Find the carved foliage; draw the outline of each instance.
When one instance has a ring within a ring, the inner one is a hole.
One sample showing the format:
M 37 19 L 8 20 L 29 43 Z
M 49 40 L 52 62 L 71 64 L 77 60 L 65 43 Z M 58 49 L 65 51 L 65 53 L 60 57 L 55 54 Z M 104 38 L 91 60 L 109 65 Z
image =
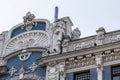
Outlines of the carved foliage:
M 31 12 L 28 12 L 23 18 L 24 22 L 23 20 L 24 24 L 22 27 L 23 30 L 24 26 L 28 32 L 29 31 L 32 29 L 33 25 L 35 25 L 35 23 L 33 21 L 34 17 L 35 18 L 34 14 L 31 14 Z

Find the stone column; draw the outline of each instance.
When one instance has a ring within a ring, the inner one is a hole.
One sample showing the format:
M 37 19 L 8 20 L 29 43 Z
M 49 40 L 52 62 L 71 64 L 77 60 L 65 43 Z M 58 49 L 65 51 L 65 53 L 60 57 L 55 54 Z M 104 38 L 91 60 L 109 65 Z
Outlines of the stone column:
M 65 62 L 60 62 L 59 65 L 59 76 L 60 80 L 65 80 Z
M 59 62 L 59 63 L 55 61 L 51 62 L 49 62 L 47 66 L 47 75 L 46 73 L 47 77 L 46 75 L 46 80 L 65 80 L 65 62 Z
M 46 78 L 46 80 L 59 80 L 59 76 L 58 67 L 57 65 L 59 64 L 55 61 L 51 62 L 50 61 L 47 65 Z
M 97 56 L 96 54 L 96 61 L 97 71 L 98 79 L 96 80 L 103 80 L 103 71 L 102 58 L 102 54 L 98 54 Z

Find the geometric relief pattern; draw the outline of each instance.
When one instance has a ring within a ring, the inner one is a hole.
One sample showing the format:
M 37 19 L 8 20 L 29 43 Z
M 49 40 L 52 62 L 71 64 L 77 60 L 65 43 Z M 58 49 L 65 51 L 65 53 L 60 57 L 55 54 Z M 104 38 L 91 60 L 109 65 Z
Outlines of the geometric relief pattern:
M 83 57 L 84 56 L 73 57 L 75 58 L 70 58 L 66 60 L 66 66 L 65 66 L 67 70 L 69 69 L 78 68 L 86 66 L 95 65 L 95 57 L 90 54 L 91 55 L 87 55 Z
M 120 60 L 120 50 L 119 52 L 120 49 L 114 49 L 114 52 L 107 53 L 103 55 L 103 60 L 104 64 L 105 62 L 109 62 L 113 61 Z
M 96 65 L 97 63 L 96 64 L 95 54 L 89 54 L 87 55 L 83 55 L 75 57 L 73 57 L 66 59 L 66 64 L 65 62 L 66 67 L 65 65 L 66 70 L 77 68 L 79 68 L 87 66 Z M 102 64 L 113 61 L 117 61 L 119 63 L 117 60 L 120 60 L 120 48 L 117 48 L 115 49 L 103 51 L 101 55 L 102 55 Z
M 24 33 L 17 36 L 11 39 L 6 45 L 4 49 L 4 55 L 3 53 L 4 56 L 10 54 L 8 53 L 14 52 L 18 50 L 24 49 L 32 47 L 32 48 L 35 47 L 40 47 L 45 48 L 49 46 L 49 39 L 47 35 L 47 33 L 40 31 L 31 31 Z

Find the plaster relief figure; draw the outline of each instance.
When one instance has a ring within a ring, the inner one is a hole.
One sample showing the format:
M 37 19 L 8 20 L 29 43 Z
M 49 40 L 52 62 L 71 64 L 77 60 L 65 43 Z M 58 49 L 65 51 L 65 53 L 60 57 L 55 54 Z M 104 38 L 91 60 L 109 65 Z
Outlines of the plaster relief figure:
M 103 80 L 103 76 L 102 78 L 103 72 L 102 59 L 102 55 L 96 55 L 96 62 L 97 70 L 98 80 Z
M 96 64 L 98 68 L 101 68 L 102 64 L 102 55 L 96 55 Z
M 100 27 L 97 31 L 96 29 L 97 34 L 97 38 L 98 40 L 103 39 L 106 32 L 104 28 L 102 27 Z
M 53 33 L 53 52 L 55 52 L 60 53 L 61 51 L 61 47 L 63 36 L 65 32 L 64 28 L 60 26 L 56 26 L 56 28 Z
M 77 28 L 75 28 L 72 32 L 72 36 L 73 40 L 81 38 L 80 37 L 81 33 L 79 29 Z
M 52 61 L 54 62 L 49 62 L 47 68 L 47 74 L 48 76 L 46 80 L 59 80 L 59 76 L 57 63 L 56 61 Z
M 59 76 L 60 80 L 65 80 L 65 63 L 60 63 L 59 66 L 59 72 L 60 78 Z
M 34 61 L 33 63 L 29 68 L 33 73 L 37 68 L 38 66 Z
M 15 66 L 12 66 L 10 70 L 7 72 L 11 75 L 9 76 L 13 76 L 17 70 L 13 67 Z
M 24 66 L 22 66 L 19 71 L 19 79 L 23 79 L 24 77 L 25 71 L 23 67 Z

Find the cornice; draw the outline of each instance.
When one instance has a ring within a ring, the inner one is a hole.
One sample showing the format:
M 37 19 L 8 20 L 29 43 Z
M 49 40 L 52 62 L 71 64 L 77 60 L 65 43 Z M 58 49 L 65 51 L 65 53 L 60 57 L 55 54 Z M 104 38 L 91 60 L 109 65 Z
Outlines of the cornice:
M 116 42 L 115 42 L 102 45 L 96 46 L 90 48 L 86 48 L 78 50 L 71 51 L 63 53 L 50 56 L 48 56 L 44 57 L 39 60 L 37 61 L 39 61 L 39 65 L 43 65 L 49 62 L 55 61 L 66 60 L 68 58 L 79 56 L 90 54 L 94 54 L 92 53 L 97 54 L 100 52 L 100 53 L 107 50 L 112 50 L 113 49 L 120 48 L 120 41 Z

